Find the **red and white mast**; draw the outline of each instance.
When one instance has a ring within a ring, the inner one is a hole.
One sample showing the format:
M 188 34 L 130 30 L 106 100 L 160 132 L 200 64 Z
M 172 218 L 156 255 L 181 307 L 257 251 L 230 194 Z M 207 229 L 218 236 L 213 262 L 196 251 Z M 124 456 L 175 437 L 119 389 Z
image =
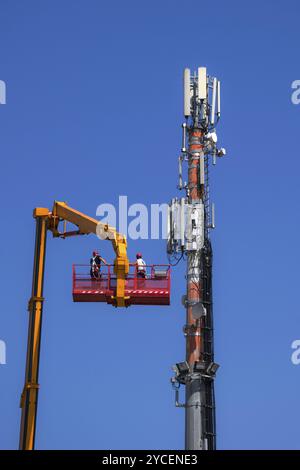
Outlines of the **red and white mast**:
M 179 164 L 179 189 L 185 191 L 185 197 L 173 199 L 170 205 L 169 223 L 168 253 L 172 260 L 186 259 L 186 293 L 183 297 L 183 303 L 186 309 L 186 323 L 184 327 L 184 333 L 186 340 L 186 360 L 174 366 L 175 376 L 171 380 L 176 391 L 176 405 L 185 408 L 185 449 L 190 450 L 212 450 L 216 448 L 215 410 L 214 393 L 214 377 L 218 366 L 214 361 L 213 336 L 212 287 L 212 251 L 209 235 L 210 229 L 214 227 L 214 208 L 210 207 L 209 194 L 209 176 L 210 156 L 214 165 L 217 157 L 225 156 L 225 148 L 218 149 L 215 127 L 220 118 L 220 83 L 216 78 L 208 76 L 205 67 L 200 67 L 192 76 L 189 69 L 184 70 L 184 109 L 185 121 L 183 125 L 183 140 Z M 180 384 L 185 386 L 185 404 L 179 404 L 178 400 Z M 187 164 L 187 182 L 183 182 L 183 164 Z

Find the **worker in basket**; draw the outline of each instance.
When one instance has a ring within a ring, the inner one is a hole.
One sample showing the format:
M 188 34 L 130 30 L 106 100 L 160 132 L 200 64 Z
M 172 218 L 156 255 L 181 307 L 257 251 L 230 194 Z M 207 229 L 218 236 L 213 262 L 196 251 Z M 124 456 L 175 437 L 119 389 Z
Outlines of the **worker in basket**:
M 142 257 L 142 255 L 141 253 L 137 253 L 136 256 L 136 263 L 137 277 L 140 278 L 144 278 L 145 280 L 146 274 L 146 264 Z
M 101 277 L 101 263 L 105 263 L 103 264 L 107 265 L 107 263 L 105 259 L 101 257 L 97 251 L 93 251 L 92 257 L 90 259 L 90 273 L 91 279 L 100 279 Z

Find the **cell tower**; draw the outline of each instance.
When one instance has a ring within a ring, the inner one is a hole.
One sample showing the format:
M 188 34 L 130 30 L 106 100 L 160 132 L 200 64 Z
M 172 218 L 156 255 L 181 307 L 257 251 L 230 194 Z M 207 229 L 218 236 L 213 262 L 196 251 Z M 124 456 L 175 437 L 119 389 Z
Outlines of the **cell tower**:
M 178 189 L 186 192 L 184 197 L 171 199 L 168 222 L 168 240 L 167 251 L 172 265 L 182 259 L 187 261 L 186 277 L 187 285 L 182 301 L 186 311 L 186 323 L 183 329 L 186 340 L 186 360 L 173 366 L 175 374 L 171 381 L 175 391 L 175 400 L 176 406 L 185 408 L 185 449 L 190 450 L 216 450 L 216 436 L 214 380 L 218 365 L 214 361 L 212 282 L 212 249 L 210 239 L 210 230 L 215 227 L 214 214 L 214 205 L 210 205 L 209 184 L 209 171 L 211 162 L 214 166 L 218 157 L 223 157 L 226 153 L 225 148 L 217 148 L 217 136 L 215 128 L 220 118 L 220 81 L 216 78 L 208 76 L 205 67 L 200 67 L 193 75 L 187 67 L 184 71 L 184 111 L 185 121 L 182 125 L 182 146 L 179 158 L 179 180 Z M 179 404 L 179 387 L 185 385 L 185 403 Z M 185 170 L 187 174 L 187 182 L 182 178 Z

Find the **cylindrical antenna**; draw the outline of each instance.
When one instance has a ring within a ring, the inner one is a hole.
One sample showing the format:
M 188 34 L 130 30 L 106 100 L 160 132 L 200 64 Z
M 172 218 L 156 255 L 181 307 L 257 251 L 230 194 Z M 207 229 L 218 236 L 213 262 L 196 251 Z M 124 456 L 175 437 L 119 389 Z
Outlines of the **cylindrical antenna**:
M 184 197 L 180 199 L 180 233 L 181 243 L 181 247 L 184 248 L 185 244 L 185 199 Z
M 206 100 L 207 96 L 207 80 L 206 67 L 199 67 L 198 70 L 198 99 L 201 100 Z
M 216 101 L 217 83 L 217 79 L 213 77 L 212 97 L 211 107 L 211 111 L 210 122 L 213 127 L 215 120 L 215 109 Z
M 180 155 L 178 160 L 179 174 L 179 189 L 181 190 L 183 186 L 182 175 L 182 158 Z
M 205 171 L 204 158 L 204 154 L 200 154 L 200 158 L 199 173 L 199 177 L 200 185 L 203 186 L 204 186 L 205 182 Z
M 186 123 L 183 123 L 182 126 L 182 152 L 186 153 Z
M 211 212 L 211 228 L 214 229 L 215 227 L 215 205 L 216 204 L 212 203 Z
M 220 105 L 220 82 L 218 79 L 217 84 L 217 115 L 219 119 L 220 117 L 221 110 Z
M 185 68 L 184 73 L 184 115 L 186 118 L 191 115 L 191 100 L 190 81 L 190 70 L 189 68 Z

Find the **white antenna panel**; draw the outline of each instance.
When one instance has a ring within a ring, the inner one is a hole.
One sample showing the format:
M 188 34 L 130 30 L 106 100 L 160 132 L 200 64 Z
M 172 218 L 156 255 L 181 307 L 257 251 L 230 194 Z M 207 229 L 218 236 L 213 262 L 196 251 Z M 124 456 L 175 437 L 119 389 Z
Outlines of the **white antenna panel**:
M 191 115 L 191 100 L 190 81 L 190 70 L 189 68 L 185 68 L 184 73 L 184 116 L 187 117 Z
M 220 104 L 220 89 L 221 87 L 220 82 L 218 79 L 217 86 L 217 116 L 220 117 L 220 111 L 221 113 Z
M 202 100 L 206 100 L 207 96 L 207 80 L 206 67 L 199 67 L 198 70 L 198 99 Z
M 211 114 L 210 119 L 211 125 L 214 125 L 215 119 L 215 108 L 216 102 L 217 84 L 217 80 L 215 77 L 213 80 L 212 96 L 211 109 Z

